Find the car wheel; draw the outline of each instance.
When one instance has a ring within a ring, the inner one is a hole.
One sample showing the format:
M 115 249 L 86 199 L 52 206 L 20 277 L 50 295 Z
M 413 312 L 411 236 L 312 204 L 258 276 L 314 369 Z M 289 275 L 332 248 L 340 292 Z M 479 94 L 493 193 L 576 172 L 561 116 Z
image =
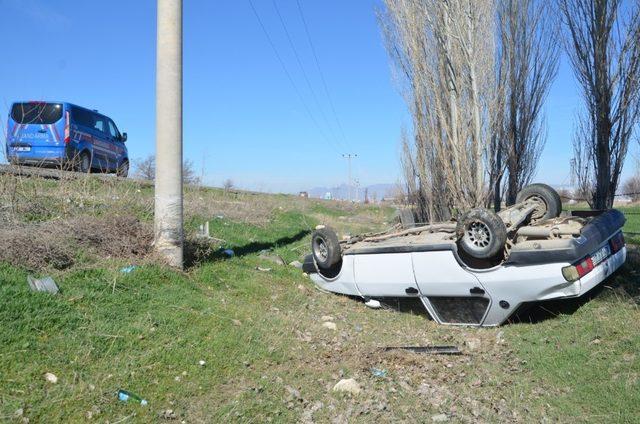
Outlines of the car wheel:
M 337 235 L 334 230 L 326 226 L 313 231 L 311 244 L 313 257 L 318 267 L 322 269 L 330 269 L 341 261 L 341 250 Z
M 492 258 L 499 254 L 504 248 L 507 237 L 507 232 L 505 224 L 496 213 L 487 209 L 483 209 L 477 208 L 467 212 L 457 221 L 456 233 L 458 237 L 458 245 L 465 253 L 474 258 L 481 259 L 487 259 Z
M 128 161 L 124 161 L 117 169 L 115 174 L 119 177 L 125 178 L 128 176 L 129 168 L 129 163 Z
M 81 153 L 78 160 L 77 171 L 83 173 L 90 173 L 91 169 L 91 157 L 88 152 L 84 152 L 82 153 Z
M 540 207 L 535 209 L 531 217 L 531 222 L 535 222 L 558 217 L 562 210 L 562 202 L 560 197 L 556 190 L 545 184 L 536 183 L 526 186 L 517 194 L 516 201 L 518 203 L 533 199 L 539 202 Z

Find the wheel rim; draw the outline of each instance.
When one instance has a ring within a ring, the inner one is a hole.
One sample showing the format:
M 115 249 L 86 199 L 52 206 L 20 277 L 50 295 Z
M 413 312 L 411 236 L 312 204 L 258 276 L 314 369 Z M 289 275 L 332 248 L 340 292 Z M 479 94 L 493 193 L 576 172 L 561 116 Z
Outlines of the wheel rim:
M 490 244 L 492 239 L 491 232 L 487 225 L 479 221 L 474 221 L 469 224 L 465 232 L 465 236 L 464 236 L 467 246 L 474 251 L 484 251 Z
M 326 244 L 323 239 L 319 238 L 316 238 L 314 245 L 314 253 L 316 257 L 319 261 L 324 262 L 327 260 L 328 256 L 328 248 Z

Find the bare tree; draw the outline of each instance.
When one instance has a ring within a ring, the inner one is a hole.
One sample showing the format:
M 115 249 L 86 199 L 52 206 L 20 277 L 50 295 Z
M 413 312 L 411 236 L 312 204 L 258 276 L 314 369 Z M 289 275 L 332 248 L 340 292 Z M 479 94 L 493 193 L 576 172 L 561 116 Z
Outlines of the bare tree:
M 183 177 L 183 183 L 186 185 L 195 185 L 199 184 L 200 180 L 196 172 L 192 161 L 188 159 L 183 161 L 183 169 L 182 173 Z
M 506 205 L 515 204 L 517 194 L 534 176 L 539 158 L 545 143 L 546 136 L 542 108 L 552 82 L 557 72 L 559 51 L 557 40 L 557 26 L 547 2 L 535 0 L 500 0 L 497 9 L 498 27 L 498 71 L 501 101 L 502 127 L 498 133 L 503 142 L 498 156 L 505 159 L 507 168 Z
M 145 158 L 134 161 L 134 176 L 139 179 L 153 181 L 155 177 L 155 171 L 156 167 L 155 162 L 155 155 L 150 155 Z
M 150 155 L 145 158 L 134 161 L 134 176 L 140 179 L 152 181 L 155 179 L 156 171 L 156 160 L 154 155 Z M 183 162 L 182 176 L 183 180 L 183 184 L 196 184 L 200 181 L 194 169 L 193 163 L 190 159 Z
M 403 136 L 403 165 L 409 196 L 415 199 L 421 221 L 447 218 L 455 206 L 466 208 L 485 204 L 489 193 L 485 188 L 486 167 L 494 109 L 494 6 L 492 0 L 385 0 L 386 9 L 380 13 L 380 21 L 388 52 L 395 65 L 404 96 L 413 118 L 413 133 L 411 138 Z
M 585 108 L 577 126 L 574 141 L 574 171 L 580 189 L 590 192 L 589 204 L 598 210 L 612 206 L 630 141 L 640 113 L 640 8 L 637 1 L 623 4 L 621 0 L 558 0 L 563 21 L 566 28 L 566 46 L 574 73 L 582 89 Z
M 634 175 L 625 181 L 622 188 L 623 194 L 627 195 L 634 203 L 640 201 L 640 175 Z
M 223 188 L 226 193 L 234 188 L 234 184 L 232 180 L 230 179 L 226 179 L 223 183 Z

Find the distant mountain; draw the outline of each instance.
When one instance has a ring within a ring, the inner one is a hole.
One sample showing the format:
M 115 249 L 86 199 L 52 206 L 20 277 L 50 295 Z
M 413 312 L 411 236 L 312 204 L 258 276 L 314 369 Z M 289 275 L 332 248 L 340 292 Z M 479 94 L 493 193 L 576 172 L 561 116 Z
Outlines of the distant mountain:
M 351 194 L 353 200 L 363 201 L 365 196 L 365 191 L 366 189 L 370 201 L 374 199 L 380 200 L 385 197 L 389 197 L 395 188 L 395 184 L 376 184 L 365 187 L 356 188 L 356 187 L 352 185 Z M 316 198 L 324 198 L 326 193 L 331 193 L 331 198 L 338 200 L 348 200 L 349 196 L 349 186 L 346 184 L 342 184 L 334 187 L 318 187 L 308 190 L 309 197 Z

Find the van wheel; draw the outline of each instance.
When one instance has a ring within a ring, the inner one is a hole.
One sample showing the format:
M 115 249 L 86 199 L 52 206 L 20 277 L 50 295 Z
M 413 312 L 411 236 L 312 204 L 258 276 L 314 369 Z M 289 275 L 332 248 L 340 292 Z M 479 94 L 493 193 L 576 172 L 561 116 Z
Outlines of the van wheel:
M 531 218 L 531 222 L 534 223 L 538 221 L 555 218 L 559 216 L 562 210 L 562 202 L 560 197 L 556 190 L 545 184 L 537 183 L 526 186 L 517 194 L 516 203 L 520 203 L 529 200 L 535 200 L 539 202 L 540 206 L 533 211 Z
M 91 169 L 91 157 L 88 152 L 82 152 L 78 160 L 77 171 L 83 173 L 90 173 Z
M 486 259 L 491 258 L 499 254 L 504 248 L 507 237 L 507 231 L 504 223 L 497 214 L 490 210 L 477 208 L 466 212 L 457 222 L 456 232 L 458 239 L 458 245 L 465 253 L 474 258 L 481 259 Z
M 129 168 L 129 162 L 125 160 L 117 169 L 115 174 L 119 177 L 125 178 L 128 176 Z
M 341 250 L 337 236 L 334 230 L 328 227 L 321 227 L 313 232 L 311 245 L 313 257 L 318 267 L 322 269 L 330 269 L 335 265 L 339 263 L 341 259 Z

